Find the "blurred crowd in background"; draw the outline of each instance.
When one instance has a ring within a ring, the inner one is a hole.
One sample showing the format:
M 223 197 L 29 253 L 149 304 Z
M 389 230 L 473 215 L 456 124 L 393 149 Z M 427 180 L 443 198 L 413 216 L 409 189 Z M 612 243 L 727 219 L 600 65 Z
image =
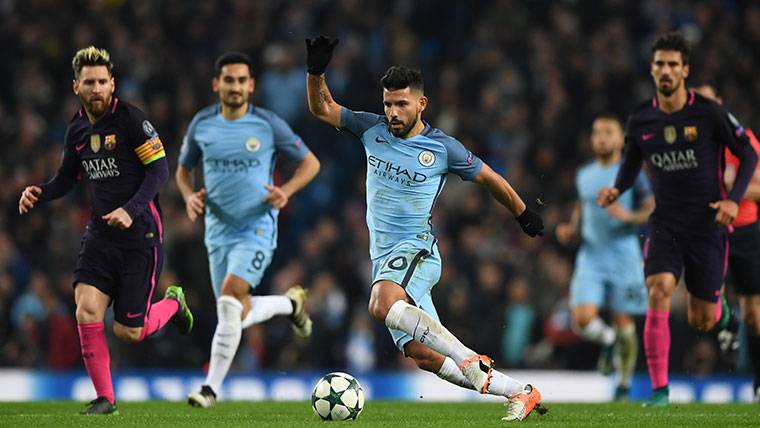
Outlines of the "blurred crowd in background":
M 502 174 L 545 219 L 547 233 L 541 239 L 526 238 L 506 209 L 497 204 L 485 189 L 451 178 L 432 217 L 443 258 L 442 279 L 432 292 L 442 321 L 468 346 L 494 357 L 500 367 L 594 369 L 597 349 L 580 341 L 570 329 L 567 296 L 575 248 L 562 248 L 552 234 L 556 224 L 570 217 L 575 170 L 591 157 L 588 139 L 591 121 L 597 113 L 612 112 L 624 118 L 639 103 L 655 94 L 649 77 L 650 41 L 670 28 L 681 30 L 694 45 L 689 83 L 714 83 L 727 106 L 748 128 L 760 122 L 760 5 L 751 1 L 271 0 L 249 1 L 0 0 L 0 42 L 6 59 L 0 63 L 0 365 L 60 369 L 82 368 L 74 315 L 72 272 L 89 212 L 85 187 L 20 217 L 16 208 L 23 186 L 44 182 L 56 172 L 61 158 L 64 129 L 80 104 L 72 92 L 70 60 L 77 49 L 93 44 L 108 49 L 115 63 L 116 95 L 142 108 L 161 134 L 170 162 L 172 177 L 160 193 L 166 228 L 166 261 L 160 285 L 182 284 L 197 320 L 195 333 L 185 338 L 168 328 L 140 345 L 123 345 L 110 336 L 113 368 L 201 367 L 207 362 L 217 309 L 210 289 L 202 223 L 191 223 L 172 178 L 185 128 L 197 110 L 218 100 L 211 90 L 213 60 L 224 51 L 243 50 L 254 58 L 255 102 L 283 116 L 322 162 L 322 172 L 280 215 L 279 249 L 257 294 L 281 293 L 293 284 L 303 284 L 310 291 L 309 309 L 316 324 L 310 342 L 292 341 L 286 318 L 247 329 L 234 367 L 240 370 L 342 368 L 353 371 L 408 368 L 412 366 L 394 347 L 386 328 L 367 316 L 371 270 L 365 224 L 365 154 L 359 141 L 310 117 L 306 105 L 304 39 L 320 33 L 341 38 L 326 78 L 336 100 L 349 108 L 382 113 L 380 78 L 390 64 L 420 67 L 430 104 L 423 118 L 455 137 Z M 722 370 L 711 335 L 697 336 L 686 324 L 683 293 L 676 298 L 672 320 L 671 364 L 675 370 L 701 375 Z M 289 176 L 293 166 L 281 162 L 276 180 Z

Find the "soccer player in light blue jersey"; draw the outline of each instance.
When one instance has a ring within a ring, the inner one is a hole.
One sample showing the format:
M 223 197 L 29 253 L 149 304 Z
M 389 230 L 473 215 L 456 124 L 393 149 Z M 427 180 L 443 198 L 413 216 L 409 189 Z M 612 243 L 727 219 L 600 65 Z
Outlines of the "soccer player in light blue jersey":
M 605 374 L 611 374 L 614 369 L 620 379 L 614 395 L 617 401 L 627 398 L 638 352 L 638 343 L 633 316 L 645 314 L 647 301 L 642 255 L 636 227 L 645 224 L 654 208 L 654 199 L 648 182 L 643 174 L 638 177 L 633 190 L 622 195 L 616 203 L 605 209 L 596 204 L 596 195 L 600 189 L 614 182 L 620 163 L 624 134 L 619 120 L 611 115 L 600 115 L 593 121 L 591 139 L 594 160 L 577 171 L 576 184 L 578 196 L 570 221 L 557 226 L 556 235 L 559 242 L 565 245 L 573 244 L 580 234 L 581 243 L 576 259 L 575 271 L 570 286 L 570 300 L 574 329 L 584 339 L 602 346 L 598 368 Z M 599 317 L 599 308 L 607 308 L 611 311 L 614 329 Z
M 541 395 L 537 389 L 493 369 L 493 360 L 466 347 L 440 323 L 430 292 L 440 278 L 441 260 L 431 222 L 433 208 L 449 173 L 485 186 L 495 198 L 513 214 L 524 231 L 532 237 L 542 234 L 543 224 L 540 216 L 528 208 L 508 182 L 455 139 L 422 121 L 421 116 L 427 104 L 420 72 L 403 67 L 390 67 L 382 79 L 384 115 L 353 111 L 338 104 L 331 97 L 324 74 L 337 41 L 322 36 L 307 40 L 307 86 L 309 109 L 318 118 L 359 138 L 364 146 L 367 160 L 367 221 L 370 237 L 370 255 L 373 266 L 373 282 L 369 306 L 370 315 L 388 327 L 397 346 L 421 368 L 457 385 L 484 393 L 509 397 L 506 420 L 523 420 L 535 407 L 540 413 L 546 409 L 540 405 Z
M 296 336 L 306 337 L 311 334 L 311 321 L 305 310 L 306 293 L 300 286 L 291 287 L 285 295 L 265 296 L 251 296 L 249 292 L 259 284 L 276 248 L 278 211 L 287 205 L 290 197 L 309 183 L 318 174 L 320 162 L 284 121 L 272 112 L 248 103 L 255 85 L 251 70 L 251 60 L 247 55 L 233 52 L 222 55 L 216 62 L 212 89 L 219 94 L 220 103 L 202 109 L 190 123 L 181 151 L 175 180 L 185 200 L 187 215 L 193 221 L 205 212 L 205 243 L 208 250 L 212 285 L 217 301 L 218 323 L 212 342 L 208 374 L 200 391 L 189 394 L 188 403 L 194 406 L 209 408 L 215 406 L 216 398 L 238 348 L 242 329 L 279 315 L 290 316 Z M 280 187 L 273 184 L 273 172 L 277 153 L 298 164 L 292 177 Z M 192 170 L 201 161 L 203 168 L 204 186 L 195 191 Z

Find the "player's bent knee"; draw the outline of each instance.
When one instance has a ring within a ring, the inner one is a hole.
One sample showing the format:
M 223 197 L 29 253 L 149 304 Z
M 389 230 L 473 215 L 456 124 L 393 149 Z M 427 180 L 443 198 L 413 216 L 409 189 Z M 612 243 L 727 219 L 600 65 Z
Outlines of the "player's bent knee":
M 648 295 L 650 300 L 661 300 L 669 298 L 672 295 L 668 288 L 664 282 L 655 282 L 648 287 Z
M 132 344 L 141 342 L 142 337 L 142 332 L 143 328 L 139 327 L 135 328 L 132 328 L 116 324 L 115 324 L 113 328 L 114 334 L 123 342 Z
M 579 310 L 573 311 L 573 318 L 575 326 L 581 329 L 585 328 L 596 316 L 595 312 Z
M 711 330 L 715 325 L 715 321 L 714 317 L 706 316 L 702 314 L 689 314 L 688 319 L 689 325 L 696 330 L 700 332 L 707 332 Z
M 103 320 L 103 315 L 98 309 L 95 305 L 81 304 L 76 307 L 76 318 L 78 323 L 84 323 L 99 322 Z

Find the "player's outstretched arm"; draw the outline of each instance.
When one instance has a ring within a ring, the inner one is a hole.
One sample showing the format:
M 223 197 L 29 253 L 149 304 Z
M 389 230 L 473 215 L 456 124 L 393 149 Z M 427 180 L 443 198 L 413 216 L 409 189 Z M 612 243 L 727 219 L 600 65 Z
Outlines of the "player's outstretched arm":
M 293 175 L 287 182 L 280 187 L 269 185 L 264 186 L 269 192 L 264 202 L 271 204 L 275 208 L 280 209 L 284 208 L 292 195 L 304 188 L 310 182 L 315 178 L 321 167 L 319 159 L 310 151 L 305 158 L 301 161 Z
M 528 208 L 517 193 L 511 186 L 505 178 L 495 172 L 485 163 L 483 163 L 482 169 L 473 180 L 476 183 L 483 185 L 488 188 L 493 197 L 504 206 L 513 214 L 525 233 L 532 237 L 539 235 L 543 235 L 543 222 L 540 216 Z
M 335 127 L 340 127 L 340 119 L 342 106 L 334 101 L 327 85 L 324 73 L 327 66 L 331 60 L 334 48 L 338 43 L 338 39 L 333 39 L 323 36 L 319 36 L 312 39 L 306 39 L 307 59 L 307 96 L 309 111 L 317 118 Z

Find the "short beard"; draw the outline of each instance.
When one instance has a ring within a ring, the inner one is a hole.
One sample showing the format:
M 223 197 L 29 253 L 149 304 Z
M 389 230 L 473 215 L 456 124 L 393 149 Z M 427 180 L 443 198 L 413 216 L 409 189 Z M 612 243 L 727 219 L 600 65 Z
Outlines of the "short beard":
M 103 107 L 101 111 L 96 111 L 93 106 L 95 104 L 92 102 L 86 103 L 85 108 L 88 113 L 95 118 L 99 118 L 104 115 L 111 103 L 112 99 L 103 99 Z
M 222 101 L 223 104 L 227 107 L 231 109 L 237 109 L 242 107 L 247 104 L 247 100 L 243 100 L 240 102 Z
M 663 89 L 659 87 L 658 88 L 658 92 L 662 94 L 666 97 L 669 97 L 681 87 L 681 83 L 679 82 L 678 84 L 673 86 L 669 89 Z
M 417 123 L 417 119 L 416 119 L 407 126 L 396 132 L 393 128 L 389 126 L 389 128 L 391 132 L 395 137 L 399 138 L 403 138 L 407 136 L 411 130 L 416 124 Z

